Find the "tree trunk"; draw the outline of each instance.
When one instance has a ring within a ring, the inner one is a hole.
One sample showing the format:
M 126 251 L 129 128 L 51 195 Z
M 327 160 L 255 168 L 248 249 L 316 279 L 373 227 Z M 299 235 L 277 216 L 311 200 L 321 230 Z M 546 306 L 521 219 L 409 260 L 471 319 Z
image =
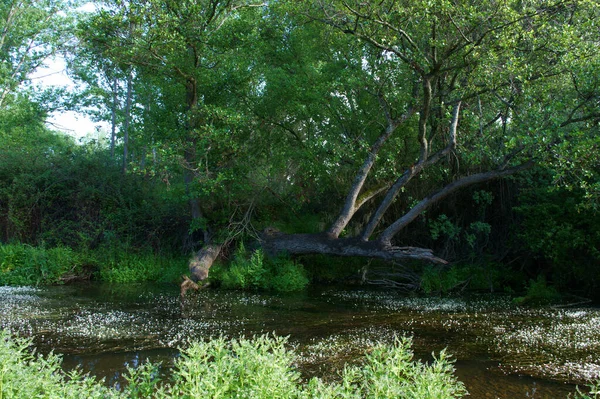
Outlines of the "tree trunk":
M 382 245 L 379 241 L 368 242 L 355 238 L 333 238 L 326 234 L 285 234 L 269 228 L 264 231 L 261 237 L 262 246 L 269 255 L 284 253 L 293 255 L 312 254 L 320 254 L 336 256 L 359 257 L 376 258 L 386 260 L 405 260 L 410 259 L 427 261 L 440 264 L 446 264 L 446 261 L 433 255 L 431 250 L 427 249 L 411 247 L 399 247 L 388 245 Z
M 111 158 L 114 158 L 115 154 L 116 136 L 116 132 L 118 100 L 118 79 L 115 71 L 112 72 L 115 74 L 113 78 L 113 84 L 112 91 L 113 99 L 111 110 L 111 129 L 110 150 L 110 154 Z
M 123 148 L 124 146 L 123 155 L 123 161 L 122 170 L 125 174 L 127 170 L 128 154 L 129 137 L 130 123 L 131 114 L 132 96 L 132 71 L 129 71 L 127 78 L 127 84 L 126 103 L 124 125 L 124 129 Z
M 210 268 L 220 253 L 222 246 L 218 244 L 207 244 L 193 256 L 189 263 L 189 270 L 192 278 L 195 282 L 204 280 L 208 277 L 208 273 Z

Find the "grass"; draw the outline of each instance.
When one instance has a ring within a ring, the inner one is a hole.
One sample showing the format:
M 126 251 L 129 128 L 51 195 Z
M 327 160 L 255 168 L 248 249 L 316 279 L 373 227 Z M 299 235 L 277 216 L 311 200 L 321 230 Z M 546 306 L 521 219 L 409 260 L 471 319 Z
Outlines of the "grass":
M 78 252 L 66 247 L 45 248 L 41 247 L 34 247 L 24 244 L 6 244 L 0 246 L 0 285 L 27 286 L 54 285 L 63 283 L 72 279 L 81 279 L 90 278 L 90 270 L 95 270 L 94 278 L 111 283 L 126 283 L 155 281 L 162 282 L 173 282 L 178 281 L 181 275 L 187 272 L 187 259 L 183 257 L 156 255 L 148 251 L 129 251 L 124 249 L 102 250 L 82 252 Z

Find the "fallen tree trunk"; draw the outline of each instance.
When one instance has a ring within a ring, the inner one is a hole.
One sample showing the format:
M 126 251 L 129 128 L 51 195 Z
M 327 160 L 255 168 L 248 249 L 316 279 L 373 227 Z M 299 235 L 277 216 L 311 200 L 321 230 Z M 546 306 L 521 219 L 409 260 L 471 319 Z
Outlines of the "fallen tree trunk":
M 433 255 L 432 250 L 428 249 L 412 247 L 400 247 L 389 245 L 383 245 L 377 241 L 370 242 L 361 240 L 357 238 L 332 238 L 327 233 L 317 234 L 285 234 L 270 228 L 264 231 L 261 237 L 263 247 L 268 254 L 275 255 L 283 253 L 291 255 L 318 254 L 338 256 L 376 258 L 386 260 L 405 260 L 410 259 L 427 261 L 440 264 L 446 264 L 446 261 Z

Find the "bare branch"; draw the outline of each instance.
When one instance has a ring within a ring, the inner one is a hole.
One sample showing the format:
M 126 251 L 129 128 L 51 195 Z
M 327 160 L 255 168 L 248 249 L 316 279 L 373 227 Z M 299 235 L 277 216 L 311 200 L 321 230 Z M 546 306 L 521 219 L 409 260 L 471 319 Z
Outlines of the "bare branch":
M 449 142 L 447 146 L 426 160 L 410 166 L 396 181 L 392 187 L 388 191 L 385 197 L 381 202 L 377 210 L 371 217 L 367 225 L 361 235 L 362 240 L 367 241 L 374 231 L 377 226 L 380 222 L 383 216 L 400 191 L 413 177 L 417 175 L 425 168 L 436 163 L 453 150 L 456 146 L 457 129 L 461 104 L 460 102 L 454 106 L 449 135 Z

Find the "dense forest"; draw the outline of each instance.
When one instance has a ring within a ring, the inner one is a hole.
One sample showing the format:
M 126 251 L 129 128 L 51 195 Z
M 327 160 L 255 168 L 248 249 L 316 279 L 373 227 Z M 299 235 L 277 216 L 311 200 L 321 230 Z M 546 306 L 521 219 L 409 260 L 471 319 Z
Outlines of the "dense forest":
M 530 300 L 542 300 L 560 293 L 597 298 L 600 284 L 599 146 L 600 102 L 600 9 L 596 0 L 526 0 L 488 1 L 432 0 L 367 2 L 355 0 L 268 1 L 226 0 L 103 0 L 86 6 L 67 0 L 9 0 L 0 7 L 0 284 L 58 283 L 87 277 L 111 281 L 176 280 L 189 270 L 193 278 L 231 287 L 292 290 L 313 282 L 364 282 L 410 291 L 443 292 L 465 289 L 527 293 Z M 49 114 L 69 110 L 86 113 L 110 127 L 104 134 L 78 141 L 47 124 Z M 41 88 L 31 75 L 47 61 L 63 57 L 76 88 Z

